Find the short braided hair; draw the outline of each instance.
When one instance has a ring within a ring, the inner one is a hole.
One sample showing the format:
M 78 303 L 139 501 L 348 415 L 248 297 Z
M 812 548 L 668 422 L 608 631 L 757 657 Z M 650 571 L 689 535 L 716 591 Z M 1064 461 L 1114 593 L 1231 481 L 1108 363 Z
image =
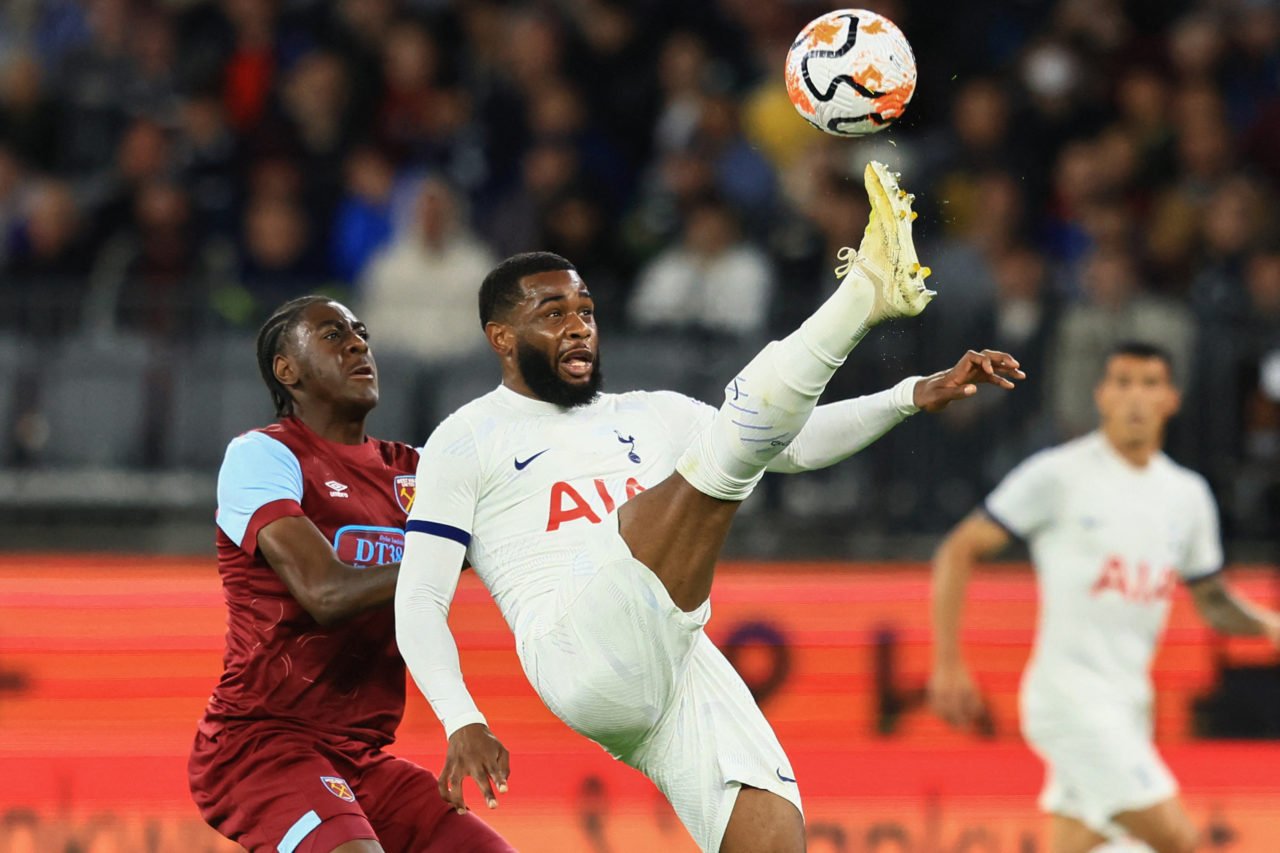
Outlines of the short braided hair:
M 282 343 L 297 324 L 303 311 L 311 305 L 333 301 L 329 296 L 309 295 L 293 299 L 278 307 L 260 329 L 257 336 L 256 346 L 258 363 L 261 375 L 271 395 L 277 417 L 285 417 L 293 414 L 294 401 L 289 389 L 276 378 L 274 371 L 274 358 L 281 353 Z

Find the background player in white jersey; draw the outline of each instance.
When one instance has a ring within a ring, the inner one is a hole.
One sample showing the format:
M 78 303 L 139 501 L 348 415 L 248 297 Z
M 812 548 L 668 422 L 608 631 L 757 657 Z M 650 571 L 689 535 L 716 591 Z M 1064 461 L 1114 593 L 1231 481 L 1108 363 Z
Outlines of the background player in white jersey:
M 864 180 L 874 209 L 858 254 L 846 249 L 838 290 L 796 333 L 770 345 L 731 381 L 720 411 L 671 392 L 599 395 L 601 372 L 593 304 L 587 287 L 568 260 L 546 253 L 521 254 L 502 263 L 485 280 L 480 293 L 481 325 L 502 366 L 502 386 L 458 410 L 435 431 L 423 450 L 418 495 L 410 518 L 396 601 L 399 646 L 413 675 L 444 724 L 450 742 L 440 784 L 447 799 L 463 809 L 462 780 L 471 775 L 492 808 L 506 783 L 508 759 L 464 687 L 446 617 L 464 555 L 493 595 L 515 635 L 522 667 L 543 701 L 568 724 L 656 782 L 703 850 L 790 852 L 804 849 L 804 829 L 794 771 L 742 680 L 704 634 L 714 565 L 734 515 L 765 470 L 796 471 L 823 467 L 854 453 L 918 409 L 935 410 L 975 392 L 980 381 L 1012 388 L 1002 373 L 1021 378 L 1016 361 L 1001 352 L 967 353 L 956 367 L 927 378 L 913 377 L 880 394 L 818 408 L 814 405 L 831 375 L 870 327 L 888 318 L 918 314 L 931 298 L 912 245 L 910 199 L 883 166 L 871 164 Z
M 959 633 L 965 586 L 975 561 L 998 552 L 1015 536 L 1027 541 L 1036 572 L 1040 612 L 1034 649 L 1022 682 L 1020 697 L 1022 733 L 1048 766 L 1040 807 L 1050 814 L 1050 853 L 1083 853 L 1127 832 L 1162 853 L 1195 850 L 1197 835 L 1177 796 L 1177 785 L 1152 745 L 1149 665 L 1178 580 L 1188 583 L 1200 613 L 1217 631 L 1264 635 L 1280 646 L 1280 619 L 1234 596 L 1221 579 L 1222 559 L 1215 502 L 1204 479 L 1161 453 L 1166 423 L 1180 405 L 1168 355 L 1154 346 L 1130 342 L 1114 349 L 1094 393 L 1102 427 L 1092 434 L 1032 456 L 1010 473 L 983 506 L 958 525 L 937 550 L 934 567 L 934 667 L 928 690 L 932 707 L 956 726 L 973 722 L 982 710 L 979 693 L 960 652 Z

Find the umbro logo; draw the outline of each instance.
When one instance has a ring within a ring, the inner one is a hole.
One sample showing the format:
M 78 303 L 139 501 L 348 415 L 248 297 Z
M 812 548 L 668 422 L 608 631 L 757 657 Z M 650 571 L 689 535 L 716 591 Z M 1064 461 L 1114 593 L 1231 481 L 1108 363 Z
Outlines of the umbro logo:
M 350 497 L 347 492 L 349 488 L 347 485 L 335 480 L 325 481 L 325 485 L 330 488 L 330 496 L 345 499 Z
M 514 466 L 517 471 L 521 471 L 537 458 L 547 452 L 551 448 L 547 448 L 521 461 L 518 457 L 514 459 Z

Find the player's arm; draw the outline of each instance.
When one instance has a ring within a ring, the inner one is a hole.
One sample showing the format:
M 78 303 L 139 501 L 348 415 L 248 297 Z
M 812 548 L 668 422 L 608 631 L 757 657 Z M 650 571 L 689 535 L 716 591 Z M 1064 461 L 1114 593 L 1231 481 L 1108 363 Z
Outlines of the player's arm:
M 1010 533 L 981 509 L 972 513 L 951 531 L 936 550 L 933 561 L 932 589 L 933 665 L 928 687 L 928 697 L 934 712 L 953 725 L 963 726 L 975 721 L 982 711 L 981 698 L 963 658 L 960 636 L 966 589 L 974 567 L 979 561 L 994 555 L 1007 546 L 1011 539 Z
M 302 511 L 303 477 L 299 461 L 285 445 L 261 432 L 249 432 L 230 442 L 218 475 L 218 525 L 229 538 L 250 556 L 261 553 L 304 609 L 321 625 L 335 624 L 368 608 L 391 602 L 398 572 L 394 566 L 359 569 L 339 561 L 331 545 Z
M 1198 611 L 1204 620 L 1217 631 L 1228 634 L 1265 635 L 1273 645 L 1280 647 L 1280 616 L 1259 607 L 1234 593 L 1223 579 L 1222 568 L 1224 563 L 1217 506 L 1207 482 L 1197 475 L 1195 486 L 1188 547 L 1179 569 L 1184 581 L 1188 585 Z
M 1263 609 L 1234 593 L 1224 581 L 1220 572 L 1188 582 L 1198 612 L 1209 625 L 1219 632 L 1236 635 L 1265 635 L 1273 645 L 1280 647 L 1280 615 Z
M 862 450 L 917 411 L 937 412 L 956 400 L 976 394 L 978 384 L 984 383 L 1007 389 L 1015 387 L 1009 377 L 1019 379 L 1026 378 L 1016 360 L 1008 354 L 991 350 L 967 352 L 954 367 L 926 377 L 910 377 L 884 392 L 817 407 L 801 431 L 787 448 L 769 464 L 768 471 L 780 473 L 796 473 L 830 466 Z
M 286 516 L 263 526 L 256 536 L 258 549 L 302 607 L 322 626 L 336 624 L 372 608 L 387 604 L 393 600 L 399 568 L 398 564 L 357 568 L 339 560 L 330 543 L 309 519 L 303 516 Z
M 417 475 L 417 495 L 406 528 L 406 542 L 395 598 L 396 632 L 398 646 L 412 677 L 445 728 L 448 744 L 445 764 L 439 776 L 440 795 L 460 812 L 466 811 L 462 782 L 469 775 L 477 782 L 489 808 L 497 807 L 496 793 L 506 792 L 509 773 L 509 753 L 492 733 L 464 683 L 456 643 L 446 620 L 470 541 L 480 477 L 474 440 L 464 422 L 450 418 L 434 432 L 421 453 Z

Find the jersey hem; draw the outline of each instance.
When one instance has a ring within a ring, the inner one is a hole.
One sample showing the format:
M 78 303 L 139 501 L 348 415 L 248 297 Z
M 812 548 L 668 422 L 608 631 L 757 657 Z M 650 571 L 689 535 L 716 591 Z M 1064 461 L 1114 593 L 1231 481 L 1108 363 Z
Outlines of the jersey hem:
M 1012 526 L 1002 519 L 998 513 L 994 512 L 988 503 L 984 502 L 981 508 L 982 512 L 992 521 L 1013 537 L 1021 541 L 1025 541 L 1025 535 L 1015 530 Z
M 1223 574 L 1227 568 L 1223 565 L 1201 574 L 1196 575 L 1192 577 L 1183 577 L 1184 584 L 1188 586 L 1193 586 Z

